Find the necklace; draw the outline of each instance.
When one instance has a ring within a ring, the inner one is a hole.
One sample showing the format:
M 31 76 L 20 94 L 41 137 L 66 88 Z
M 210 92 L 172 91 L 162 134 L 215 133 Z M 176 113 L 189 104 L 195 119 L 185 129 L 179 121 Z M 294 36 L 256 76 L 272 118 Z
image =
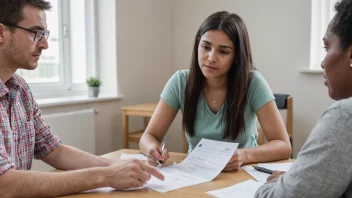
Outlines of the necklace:
M 207 98 L 208 98 L 209 103 L 215 105 L 218 103 L 221 103 L 224 99 L 224 95 L 226 95 L 226 91 L 224 92 L 220 91 L 210 92 L 206 90 L 205 89 L 204 97 Z

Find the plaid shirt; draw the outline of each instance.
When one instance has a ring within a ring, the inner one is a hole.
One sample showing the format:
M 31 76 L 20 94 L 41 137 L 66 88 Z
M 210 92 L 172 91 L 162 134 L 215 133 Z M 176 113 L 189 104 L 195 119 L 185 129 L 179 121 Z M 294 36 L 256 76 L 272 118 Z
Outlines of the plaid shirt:
M 26 82 L 22 78 L 15 74 L 4 84 L 0 79 L 0 175 L 11 168 L 23 170 L 30 170 L 31 168 L 33 156 L 36 159 L 41 159 L 58 147 L 61 143 L 58 137 L 53 134 L 50 130 L 50 128 L 41 117 L 41 112 L 39 109 L 38 105 L 33 98 L 32 94 Z

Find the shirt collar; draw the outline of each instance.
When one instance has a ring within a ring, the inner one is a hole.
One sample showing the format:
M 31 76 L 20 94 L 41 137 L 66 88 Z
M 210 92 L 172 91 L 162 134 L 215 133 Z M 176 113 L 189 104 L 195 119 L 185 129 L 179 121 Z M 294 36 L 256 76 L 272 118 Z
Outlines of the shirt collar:
M 8 92 L 9 94 L 9 90 L 14 89 L 18 89 L 16 90 L 20 89 L 20 84 L 19 82 L 16 74 L 13 74 L 9 80 L 5 83 L 0 79 L 0 97 L 2 97 L 6 95 Z

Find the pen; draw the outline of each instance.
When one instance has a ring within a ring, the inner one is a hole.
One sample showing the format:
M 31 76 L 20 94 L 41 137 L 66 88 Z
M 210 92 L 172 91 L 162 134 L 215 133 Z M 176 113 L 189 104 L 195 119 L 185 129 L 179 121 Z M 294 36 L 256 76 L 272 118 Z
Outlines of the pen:
M 275 171 L 266 168 L 257 166 L 253 166 L 253 168 L 261 172 L 268 173 L 269 174 L 273 174 L 274 172 Z
M 166 138 L 164 138 L 161 144 L 161 155 L 164 150 L 166 142 Z M 163 161 L 162 160 L 158 160 L 159 164 L 162 165 Z
M 153 162 L 159 161 L 154 158 L 150 156 L 143 153 L 142 154 L 148 158 L 149 158 L 153 161 L 155 161 Z

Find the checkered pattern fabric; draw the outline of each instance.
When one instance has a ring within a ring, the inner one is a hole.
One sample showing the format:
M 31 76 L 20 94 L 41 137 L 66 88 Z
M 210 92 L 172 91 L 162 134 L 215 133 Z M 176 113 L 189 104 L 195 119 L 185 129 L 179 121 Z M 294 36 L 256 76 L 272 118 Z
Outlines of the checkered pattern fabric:
M 9 169 L 12 168 L 19 170 L 27 170 L 31 169 L 32 159 L 41 159 L 58 147 L 61 143 L 58 137 L 53 134 L 48 126 L 41 117 L 41 112 L 39 109 L 38 105 L 33 98 L 32 94 L 26 82 L 22 78 L 15 74 L 4 84 L 0 79 L 0 175 Z

